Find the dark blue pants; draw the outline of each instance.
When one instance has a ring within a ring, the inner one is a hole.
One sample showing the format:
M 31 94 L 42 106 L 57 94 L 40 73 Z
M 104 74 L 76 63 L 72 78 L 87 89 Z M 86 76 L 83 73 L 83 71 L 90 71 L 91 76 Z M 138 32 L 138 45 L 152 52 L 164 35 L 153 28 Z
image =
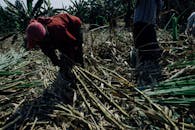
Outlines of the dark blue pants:
M 159 58 L 160 58 L 162 51 L 159 46 L 157 40 L 156 32 L 155 30 L 155 26 L 152 24 L 145 23 L 141 22 L 138 22 L 134 24 L 134 27 L 133 32 L 135 48 L 138 49 L 139 53 L 139 58 L 140 56 L 141 60 L 155 60 Z

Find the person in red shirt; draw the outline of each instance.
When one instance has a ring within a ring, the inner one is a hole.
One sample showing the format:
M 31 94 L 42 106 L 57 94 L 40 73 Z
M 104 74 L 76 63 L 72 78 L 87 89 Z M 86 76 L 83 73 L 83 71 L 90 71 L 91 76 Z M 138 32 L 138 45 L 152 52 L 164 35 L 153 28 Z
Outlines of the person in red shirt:
M 33 48 L 37 45 L 39 46 L 45 55 L 47 55 L 55 66 L 63 67 L 64 63 L 62 62 L 64 57 L 68 58 L 70 61 L 68 62 L 77 63 L 78 63 L 83 66 L 82 49 L 82 35 L 80 31 L 81 24 L 81 20 L 77 17 L 69 14 L 59 14 L 54 16 L 45 18 L 44 17 L 40 17 L 35 20 L 35 19 L 31 20 L 26 30 L 27 40 L 27 49 L 30 49 L 29 50 Z M 57 49 L 60 53 L 60 60 L 58 57 L 56 53 Z
M 61 14 L 60 14 L 50 17 L 40 17 L 36 19 L 32 19 L 29 24 L 26 30 L 27 42 L 27 49 L 30 50 L 36 47 L 37 46 L 39 46 L 42 51 L 45 55 L 49 57 L 53 64 L 54 65 L 59 67 L 60 68 L 59 73 L 60 77 L 69 83 L 73 84 L 75 82 L 75 78 L 71 72 L 72 67 L 76 64 L 82 66 L 83 68 L 83 58 L 82 43 L 83 43 L 81 30 L 81 26 L 82 22 L 81 21 L 78 17 L 65 13 Z M 58 53 L 56 53 L 57 51 L 58 49 Z

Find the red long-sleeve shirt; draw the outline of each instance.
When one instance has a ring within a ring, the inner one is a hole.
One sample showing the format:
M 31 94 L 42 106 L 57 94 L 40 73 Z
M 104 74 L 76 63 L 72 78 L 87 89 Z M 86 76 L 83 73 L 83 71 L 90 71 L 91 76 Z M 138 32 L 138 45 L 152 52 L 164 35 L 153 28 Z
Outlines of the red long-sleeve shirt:
M 40 47 L 44 53 L 44 54 L 48 56 L 54 64 L 57 64 L 58 60 L 58 58 L 55 52 L 55 49 L 58 49 L 61 53 L 66 55 L 71 59 L 74 61 L 76 57 L 75 58 L 75 53 L 79 50 L 77 50 L 80 43 L 79 42 L 79 38 L 78 40 L 80 33 L 81 21 L 78 17 L 70 15 L 71 14 L 60 14 L 47 18 L 45 18 L 41 17 L 36 20 L 41 23 L 46 27 L 47 33 L 46 37 L 39 45 Z

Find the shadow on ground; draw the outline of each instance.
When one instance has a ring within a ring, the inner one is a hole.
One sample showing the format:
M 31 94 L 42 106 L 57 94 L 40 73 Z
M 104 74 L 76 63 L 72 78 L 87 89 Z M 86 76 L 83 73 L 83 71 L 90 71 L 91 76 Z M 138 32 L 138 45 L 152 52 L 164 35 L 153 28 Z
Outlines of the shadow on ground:
M 56 124 L 56 127 L 62 123 L 59 117 L 56 117 L 59 115 L 54 114 L 53 115 L 54 111 L 59 109 L 60 108 L 56 106 L 60 104 L 63 106 L 69 106 L 70 109 L 73 105 L 73 100 L 75 95 L 75 91 L 69 87 L 68 88 L 69 84 L 67 82 L 62 80 L 62 77 L 58 76 L 56 80 L 46 89 L 45 89 L 40 97 L 37 98 L 33 100 L 24 102 L 18 110 L 13 114 L 10 117 L 6 122 L 2 128 L 3 130 L 22 129 L 32 129 L 36 123 L 36 127 L 40 125 L 43 129 L 44 128 L 43 126 L 48 127 L 46 128 L 44 129 L 51 129 L 53 128 L 48 128 L 49 126 L 53 127 L 53 124 Z M 63 123 L 65 119 L 63 116 Z

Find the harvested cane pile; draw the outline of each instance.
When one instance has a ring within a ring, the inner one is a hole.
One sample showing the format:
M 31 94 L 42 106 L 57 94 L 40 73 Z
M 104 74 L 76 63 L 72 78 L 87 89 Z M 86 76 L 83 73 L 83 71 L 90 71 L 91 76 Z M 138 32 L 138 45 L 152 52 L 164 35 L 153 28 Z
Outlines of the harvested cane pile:
M 194 44 L 190 38 L 185 37 L 178 41 L 171 41 L 170 33 L 159 30 L 159 40 L 162 47 L 165 51 L 160 64 L 163 66 L 164 80 L 155 86 L 145 86 L 143 91 L 137 88 L 133 76 L 134 69 L 130 68 L 128 64 L 128 54 L 133 42 L 131 33 L 121 28 L 115 30 L 110 33 L 108 29 L 103 27 L 84 33 L 84 47 L 85 69 L 78 66 L 73 67 L 73 72 L 77 79 L 77 83 L 76 87 L 77 98 L 73 106 L 67 105 L 63 102 L 66 98 L 65 86 L 61 86 L 56 77 L 58 68 L 53 67 L 48 59 L 44 57 L 40 51 L 27 52 L 22 49 L 20 53 L 12 50 L 2 56 L 0 67 L 1 82 L 0 93 L 0 128 L 5 129 L 35 129 L 39 130 L 44 129 L 123 129 L 144 129 L 149 130 L 168 129 L 195 129 L 195 112 L 193 108 L 195 101 L 195 67 L 195 51 Z

